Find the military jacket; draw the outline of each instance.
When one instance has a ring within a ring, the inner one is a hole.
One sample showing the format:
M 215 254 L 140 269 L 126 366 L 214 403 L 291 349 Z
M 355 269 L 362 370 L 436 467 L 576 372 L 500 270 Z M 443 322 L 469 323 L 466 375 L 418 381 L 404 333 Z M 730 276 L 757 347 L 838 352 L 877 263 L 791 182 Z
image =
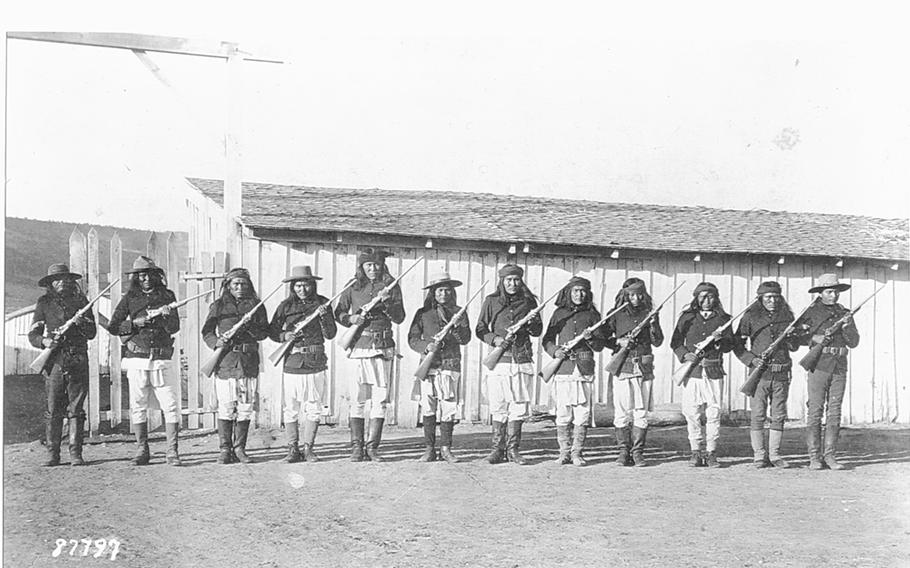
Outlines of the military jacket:
M 426 348 L 432 340 L 461 308 L 457 306 L 451 307 L 437 305 L 432 309 L 422 308 L 417 311 L 411 324 L 408 336 L 408 343 L 413 350 L 421 354 L 421 362 L 426 356 Z M 430 368 L 461 372 L 461 346 L 470 342 L 471 334 L 469 321 L 466 313 L 452 328 L 440 344 L 433 363 Z
M 846 373 L 847 367 L 846 348 L 854 348 L 858 346 L 860 338 L 855 324 L 851 321 L 832 335 L 826 346 L 831 349 L 823 352 L 814 370 L 823 372 L 834 373 L 836 369 L 838 374 Z M 828 328 L 832 326 L 850 311 L 840 304 L 826 305 L 818 300 L 803 316 L 802 321 L 806 324 L 802 343 L 813 346 L 812 335 L 823 335 Z M 831 353 L 836 349 L 838 353 Z
M 750 366 L 755 358 L 760 356 L 783 332 L 793 319 L 793 315 L 786 311 L 780 309 L 772 313 L 760 305 L 755 305 L 746 312 L 740 320 L 735 335 L 734 353 L 745 366 Z M 789 380 L 791 373 L 790 368 L 792 364 L 790 353 L 799 347 L 799 338 L 795 335 L 781 343 L 768 360 L 769 364 L 762 374 L 761 379 Z M 748 339 L 748 350 L 745 346 Z M 778 370 L 774 370 L 773 366 L 777 366 Z
M 576 306 L 570 307 L 558 307 L 553 314 L 543 338 L 543 348 L 553 358 L 558 348 L 581 334 L 589 327 L 600 321 L 601 315 L 597 309 L 592 306 Z M 580 374 L 586 376 L 595 374 L 595 365 L 594 352 L 602 351 L 606 341 L 603 335 L 603 325 L 595 331 L 590 339 L 580 341 L 562 362 L 556 372 L 557 375 L 572 375 L 577 367 Z
M 77 311 L 89 302 L 83 294 L 63 296 L 49 291 L 38 299 L 33 314 L 32 325 L 28 333 L 28 338 L 31 345 L 39 349 L 44 348 L 42 341 L 46 331 L 50 334 L 71 319 Z M 50 368 L 57 363 L 66 366 L 85 364 L 87 357 L 87 342 L 96 336 L 97 330 L 92 309 L 83 316 L 85 321 L 80 325 L 70 328 L 64 336 L 49 361 L 46 368 Z
M 678 320 L 671 339 L 670 346 L 680 362 L 684 362 L 686 354 L 695 352 L 700 343 L 711 336 L 713 332 L 731 319 L 731 315 L 714 310 L 707 318 L 699 311 L 690 309 L 683 312 Z M 702 377 L 702 368 L 706 371 L 708 378 L 720 378 L 724 376 L 722 361 L 723 354 L 731 351 L 735 342 L 733 333 L 728 326 L 719 338 L 713 342 L 704 352 L 698 366 L 694 367 L 691 376 L 697 378 Z
M 334 338 L 337 332 L 337 327 L 330 310 L 323 316 L 317 317 L 304 327 L 293 342 L 291 349 L 284 359 L 284 372 L 292 374 L 313 374 L 327 369 L 327 357 L 325 351 L 325 341 Z M 280 303 L 272 317 L 269 336 L 274 342 L 283 343 L 282 332 L 293 331 L 298 323 L 308 317 L 322 305 L 328 302 L 328 298 L 318 295 L 301 300 L 297 295 L 293 294 Z
M 113 335 L 119 335 L 124 343 L 121 354 L 125 358 L 139 358 L 159 360 L 170 360 L 173 354 L 173 335 L 179 331 L 180 323 L 177 310 L 173 308 L 168 316 L 159 316 L 147 322 L 144 326 L 140 327 L 133 324 L 134 320 L 145 315 L 148 311 L 176 301 L 176 297 L 172 291 L 163 287 L 158 287 L 147 293 L 140 290 L 131 291 L 124 295 L 114 310 L 108 328 Z
M 269 332 L 269 324 L 265 308 L 260 306 L 246 325 L 230 341 L 224 355 L 215 370 L 216 375 L 221 378 L 258 377 L 260 360 L 259 355 L 258 342 L 267 337 Z M 248 312 L 257 304 L 258 300 L 250 298 L 236 299 L 231 294 L 224 294 L 210 305 L 210 309 L 201 331 L 204 340 L 209 347 L 214 350 L 219 336 L 230 329 Z
M 532 297 L 501 295 L 489 295 L 484 300 L 475 332 L 476 336 L 484 342 L 492 346 L 496 337 L 506 338 L 507 328 L 515 324 L 537 307 L 537 301 Z M 539 314 L 518 331 L 511 345 L 504 352 L 500 362 L 528 363 L 532 361 L 532 348 L 530 337 L 539 337 L 543 330 L 543 324 Z
M 619 312 L 605 324 L 606 346 L 610 348 L 614 354 L 620 350 L 618 339 L 624 337 L 631 332 L 651 313 L 649 309 L 642 305 L 637 308 L 629 306 Z M 646 326 L 634 337 L 626 359 L 620 372 L 625 373 L 634 372 L 636 360 L 652 355 L 652 347 L 658 347 L 663 343 L 664 337 L 659 321 L 659 315 L 655 315 L 650 324 Z M 648 363 L 643 367 L 650 367 L 652 363 Z
M 395 346 L 392 330 L 392 324 L 401 324 L 405 318 L 405 314 L 400 287 L 396 285 L 391 291 L 390 299 L 380 303 L 367 314 L 363 314 L 367 321 L 352 348 L 377 349 L 391 348 Z M 363 285 L 357 284 L 345 290 L 339 298 L 334 312 L 336 319 L 343 327 L 351 327 L 351 317 L 374 298 L 390 281 L 369 281 Z

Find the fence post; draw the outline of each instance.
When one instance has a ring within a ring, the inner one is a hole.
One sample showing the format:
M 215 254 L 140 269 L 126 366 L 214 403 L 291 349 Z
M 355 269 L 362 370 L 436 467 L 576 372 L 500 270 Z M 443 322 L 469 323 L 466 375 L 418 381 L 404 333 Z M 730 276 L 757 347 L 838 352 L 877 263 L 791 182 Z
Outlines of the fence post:
M 181 320 L 180 325 L 181 330 L 176 334 L 171 363 L 171 372 L 175 374 L 177 378 L 176 385 L 177 389 L 176 396 L 178 407 L 182 411 L 178 415 L 179 422 L 182 426 L 183 393 L 186 392 L 186 382 L 183 364 L 185 339 L 183 330 L 186 324 L 186 314 L 190 307 L 186 305 L 181 313 L 178 312 Z M 163 260 L 166 271 L 169 286 L 178 299 L 185 298 L 185 294 L 181 295 L 180 288 L 179 268 L 175 234 L 170 232 L 165 241 L 165 252 Z
M 99 341 L 90 341 L 88 345 L 89 379 L 89 390 L 88 397 L 90 434 L 96 432 L 100 425 L 100 388 Z M 99 242 L 98 233 L 93 226 L 88 232 L 87 245 L 87 295 L 94 298 L 100 291 Z M 98 303 L 95 303 L 91 309 L 97 323 L 99 320 L 99 314 Z M 98 334 L 102 333 L 99 329 Z
M 110 335 L 109 342 L 110 396 L 110 424 L 112 428 L 120 424 L 122 417 L 122 393 L 121 344 L 119 336 L 115 332 Z M 111 237 L 110 248 L 110 279 L 114 280 L 123 276 L 122 263 L 122 244 L 119 235 L 116 231 Z M 123 284 L 121 280 L 111 289 L 111 307 L 112 313 L 122 297 Z

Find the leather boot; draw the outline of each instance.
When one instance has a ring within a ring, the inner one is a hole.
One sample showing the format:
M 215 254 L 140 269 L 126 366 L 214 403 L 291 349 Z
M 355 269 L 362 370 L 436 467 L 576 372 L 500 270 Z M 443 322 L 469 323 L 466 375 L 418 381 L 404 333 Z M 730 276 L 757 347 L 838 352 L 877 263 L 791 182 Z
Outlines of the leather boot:
M 634 465 L 631 456 L 631 425 L 627 425 L 621 428 L 614 428 L 618 446 L 619 448 L 619 454 L 616 460 L 616 464 L 622 466 L 629 466 Z
M 789 464 L 780 455 L 780 449 L 782 441 L 783 431 L 773 429 L 769 431 L 769 442 L 768 446 L 769 452 L 769 460 L 774 467 L 779 468 L 788 468 Z
M 703 462 L 706 467 L 713 468 L 720 468 L 721 466 L 717 459 L 716 451 L 707 451 L 703 456 Z
M 845 469 L 845 466 L 839 463 L 836 458 L 836 448 L 839 435 L 840 424 L 828 424 L 826 428 L 824 444 L 824 463 L 832 470 L 841 470 Z
M 764 440 L 764 430 L 750 430 L 750 439 L 753 452 L 753 466 L 759 470 L 768 466 L 766 455 Z
M 50 467 L 56 466 L 60 464 L 60 448 L 62 440 L 63 417 L 50 417 L 46 425 L 46 444 L 48 453 L 48 457 L 44 464 L 45 466 Z
M 569 425 L 557 425 L 557 440 L 559 448 L 559 455 L 555 461 L 556 465 L 565 465 L 571 463 L 571 459 L 570 455 L 571 451 L 571 441 L 569 431 Z
M 229 464 L 233 463 L 233 454 L 232 450 L 233 438 L 233 420 L 228 420 L 218 419 L 219 446 L 220 450 L 217 460 L 217 464 Z
M 137 444 L 137 452 L 132 460 L 132 464 L 138 466 L 148 465 L 150 460 L 150 453 L 148 443 L 148 422 L 142 422 L 144 423 L 134 424 L 135 433 Z
M 644 448 L 646 443 L 647 429 L 633 426 L 632 431 L 632 457 L 634 466 L 639 467 L 643 467 L 647 465 L 647 463 L 643 455 Z
M 364 461 L 364 442 L 365 418 L 355 418 L 351 417 L 349 421 L 351 436 L 351 451 L 350 462 L 360 462 Z
M 296 463 L 301 461 L 301 457 L 298 446 L 299 438 L 299 423 L 295 420 L 294 422 L 285 423 L 286 433 L 286 443 L 288 451 L 287 454 L 283 460 L 286 463 Z
M 381 442 L 382 432 L 383 432 L 384 418 L 371 418 L 370 422 L 369 435 L 368 439 L 365 445 L 367 458 L 372 461 L 379 463 L 384 461 L 378 453 L 378 448 Z
M 455 422 L 449 421 L 440 423 L 440 431 L 441 435 L 440 440 L 441 444 L 440 453 L 442 459 L 449 463 L 456 463 L 459 461 L 457 457 L 452 454 L 451 449 Z
M 314 453 L 314 447 L 315 439 L 318 428 L 318 421 L 306 420 L 304 422 L 304 432 L 303 436 L 304 440 L 303 447 L 303 453 L 302 457 L 305 461 L 314 463 L 319 461 L 319 457 Z
M 808 455 L 809 459 L 809 469 L 814 470 L 820 470 L 825 469 L 821 459 L 821 435 L 820 424 L 815 426 L 807 426 L 806 430 Z
M 429 462 L 436 461 L 436 453 L 435 449 L 436 437 L 436 415 L 430 416 L 423 416 L 423 429 L 425 444 L 425 450 L 421 457 L 417 460 L 421 462 Z
M 83 442 L 84 438 L 84 431 L 85 417 L 69 418 L 69 446 L 70 462 L 72 466 L 84 466 L 85 462 L 82 455 Z
M 252 460 L 245 452 L 250 424 L 249 420 L 237 421 L 234 430 L 235 437 L 233 446 L 234 450 L 234 455 L 239 463 L 250 463 Z
M 575 427 L 572 447 L 571 452 L 572 464 L 578 467 L 587 465 L 587 463 L 582 456 L 582 452 L 586 438 L 588 425 L 576 425 Z
M 508 422 L 507 439 L 506 444 L 508 461 L 512 462 L 518 465 L 526 465 L 527 461 L 520 455 L 519 450 L 520 446 L 523 421 L 518 420 Z
M 181 466 L 182 464 L 179 456 L 178 447 L 178 441 L 179 423 L 165 423 L 167 445 L 166 456 L 166 464 L 174 466 Z
M 490 453 L 485 459 L 491 465 L 505 462 L 507 458 L 505 448 L 507 423 L 504 422 L 492 421 L 492 437 L 491 441 L 492 449 Z

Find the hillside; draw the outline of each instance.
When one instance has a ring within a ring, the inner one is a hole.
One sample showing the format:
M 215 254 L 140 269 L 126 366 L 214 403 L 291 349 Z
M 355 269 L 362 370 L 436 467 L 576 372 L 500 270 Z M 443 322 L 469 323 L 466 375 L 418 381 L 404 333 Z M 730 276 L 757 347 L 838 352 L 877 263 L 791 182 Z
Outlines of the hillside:
M 34 220 L 8 217 L 6 221 L 5 246 L 6 261 L 5 274 L 4 314 L 33 304 L 42 291 L 37 285 L 38 279 L 45 275 L 48 266 L 56 262 L 69 262 L 68 242 L 71 234 L 76 227 L 85 235 L 93 225 Z M 116 231 L 121 238 L 124 267 L 129 267 L 136 256 L 145 253 L 150 231 L 104 226 L 94 226 L 99 235 L 99 263 L 102 274 L 110 271 L 110 238 Z M 187 254 L 185 233 L 177 233 L 179 257 L 184 260 Z M 164 242 L 168 233 L 158 233 L 159 242 Z

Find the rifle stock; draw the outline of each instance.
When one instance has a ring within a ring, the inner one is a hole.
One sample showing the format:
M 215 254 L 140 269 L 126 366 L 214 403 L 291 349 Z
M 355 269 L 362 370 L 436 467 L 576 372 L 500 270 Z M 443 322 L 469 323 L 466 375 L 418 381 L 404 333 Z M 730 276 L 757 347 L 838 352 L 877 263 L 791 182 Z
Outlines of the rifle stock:
M 45 366 L 55 350 L 57 346 L 55 343 L 50 346 L 44 348 L 38 356 L 33 361 L 30 365 L 30 368 L 39 373 L 43 370 Z
M 593 333 L 604 324 L 612 317 L 627 306 L 629 302 L 624 302 L 623 304 L 608 313 L 597 322 L 585 329 L 583 333 L 578 335 L 565 344 L 562 348 L 563 356 L 558 358 L 554 358 L 551 362 L 543 366 L 539 375 L 544 382 L 547 382 L 555 375 L 562 363 L 568 355 L 568 353 L 584 340 L 585 333 Z
M 674 382 L 679 386 L 684 386 L 687 384 L 689 376 L 695 364 L 695 361 L 685 361 L 674 373 L 672 377 Z
M 628 344 L 624 347 L 623 347 L 613 355 L 607 364 L 604 369 L 609 373 L 614 376 L 618 375 L 628 355 L 630 348 Z
M 224 355 L 228 344 L 225 344 L 215 350 L 213 354 L 202 366 L 200 370 L 204 376 L 211 377 Z
M 802 358 L 799 363 L 806 371 L 810 372 L 814 371 L 822 355 L 824 347 L 824 343 L 817 343 L 811 347 L 807 353 Z
M 296 338 L 292 338 L 282 343 L 268 358 L 273 365 L 277 366 L 291 348 Z M 295 326 L 294 333 L 297 334 L 318 317 L 318 308 Z M 337 294 L 327 302 L 324 306 L 331 307 L 332 302 L 338 298 L 346 289 L 352 285 L 355 280 L 351 279 Z
M 505 340 L 498 346 L 493 347 L 483 361 L 484 366 L 490 370 L 494 370 L 499 361 L 511 342 L 509 340 Z
M 416 379 L 425 380 L 430 370 L 433 363 L 436 359 L 437 355 L 437 351 L 429 351 L 416 369 L 414 374 Z
M 540 378 L 546 383 L 548 383 L 556 373 L 566 357 L 566 354 L 561 357 L 555 357 L 549 362 L 543 366 L 539 374 Z
M 512 344 L 518 331 L 528 323 L 541 312 L 544 307 L 560 293 L 561 289 L 558 290 L 545 301 L 533 309 L 518 322 L 506 330 L 507 334 L 503 341 L 499 346 L 495 346 L 483 360 L 483 364 L 490 370 L 494 370 L 499 361 L 504 353 Z
M 759 365 L 755 366 L 748 376 L 747 380 L 740 389 L 740 392 L 750 397 L 754 396 L 756 390 L 759 382 L 768 364 L 762 360 Z

